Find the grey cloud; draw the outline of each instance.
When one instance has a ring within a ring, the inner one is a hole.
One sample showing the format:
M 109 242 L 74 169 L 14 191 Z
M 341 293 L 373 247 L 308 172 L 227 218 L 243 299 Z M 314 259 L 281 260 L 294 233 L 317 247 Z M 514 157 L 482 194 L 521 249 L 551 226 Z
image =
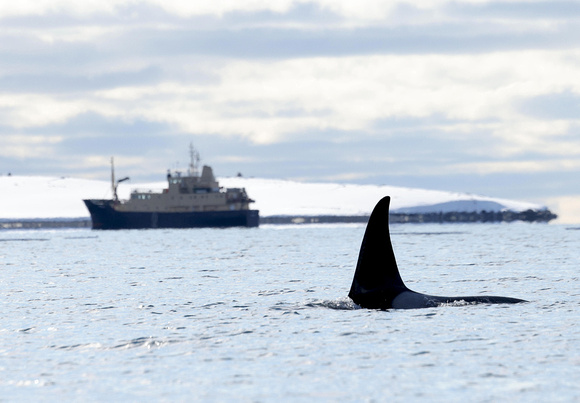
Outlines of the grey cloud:
M 195 60 L 202 60 L 209 65 L 221 65 L 231 58 L 278 58 L 377 54 L 464 53 L 525 49 L 574 48 L 580 44 L 576 26 L 580 7 L 577 2 L 545 2 L 509 3 L 496 2 L 481 5 L 452 3 L 436 11 L 442 19 L 430 18 L 428 13 L 409 6 L 401 6 L 395 11 L 396 23 L 350 29 L 341 29 L 344 18 L 312 5 L 296 7 L 286 13 L 228 13 L 221 18 L 206 16 L 180 18 L 150 6 L 136 5 L 119 8 L 117 14 L 96 16 L 86 19 L 59 14 L 1 19 L 3 31 L 0 35 L 0 92 L 49 92 L 88 91 L 126 85 L 150 84 L 169 79 L 179 82 L 190 80 L 217 80 L 196 71 Z M 92 155 L 147 158 L 147 166 L 125 166 L 133 181 L 162 179 L 164 170 L 175 161 L 187 161 L 187 146 L 191 140 L 200 149 L 204 163 L 212 164 L 217 175 L 234 175 L 240 171 L 246 176 L 316 180 L 343 174 L 363 173 L 368 176 L 355 182 L 475 192 L 518 199 L 562 193 L 562 189 L 577 189 L 577 173 L 471 175 L 459 173 L 448 175 L 448 164 L 493 161 L 492 147 L 502 144 L 485 144 L 487 155 L 483 155 L 482 142 L 489 134 L 484 131 L 451 138 L 443 129 L 461 123 L 438 116 L 416 119 L 386 119 L 377 121 L 370 133 L 334 131 L 314 131 L 296 134 L 296 140 L 277 144 L 256 145 L 242 138 L 229 138 L 203 133 L 183 133 L 171 125 L 145 120 L 108 119 L 95 113 L 86 113 L 61 124 L 25 129 L 0 126 L 0 134 L 41 135 L 61 135 L 66 139 L 54 146 L 55 154 L 28 161 L 13 157 L 0 160 L 0 172 L 77 176 L 96 173 L 93 167 L 72 167 L 68 160 Z M 567 92 L 530 99 L 520 105 L 520 112 L 548 119 L 576 119 L 580 105 L 578 95 Z M 89 40 L 44 42 L 33 36 L 42 31 L 60 33 L 60 29 L 87 26 L 112 28 L 111 33 Z M 290 107 L 279 114 L 286 117 L 303 116 L 304 110 Z M 539 18 L 555 20 L 549 31 L 533 24 Z M 526 154 L 517 156 L 522 160 L 539 157 Z M 106 181 L 109 172 L 107 166 L 100 171 Z M 2 109 L 0 116 L 10 114 L 10 109 Z M 159 24 L 170 28 L 159 31 Z M 323 117 L 325 110 L 315 112 Z M 496 23 L 498 16 L 505 22 Z
M 161 7 L 155 5 L 143 3 L 117 5 L 114 13 L 96 13 L 87 17 L 81 16 L 74 16 L 65 12 L 50 12 L 46 14 L 40 14 L 4 17 L 0 21 L 5 28 L 20 29 L 50 29 L 86 26 L 124 27 L 128 29 L 150 25 L 155 26 L 161 23 L 177 28 L 202 30 L 207 29 L 236 29 L 268 25 L 298 24 L 302 26 L 318 27 L 322 25 L 339 23 L 345 19 L 328 10 L 321 9 L 317 4 L 296 4 L 285 12 L 281 13 L 270 10 L 246 11 L 230 11 L 221 16 L 207 15 L 180 16 L 175 14 L 169 13 Z
M 61 155 L 94 155 L 107 156 L 111 155 L 138 156 L 145 155 L 161 147 L 165 147 L 167 143 L 160 135 L 143 134 L 138 136 L 105 134 L 68 138 L 58 145 L 57 149 Z
M 46 43 L 34 38 L 33 33 L 15 30 L 2 36 L 0 55 L 5 65 L 24 66 L 38 65 L 49 69 L 58 67 L 67 69 L 115 60 L 180 56 L 239 58 L 273 58 L 360 55 L 368 54 L 469 53 L 516 49 L 571 48 L 580 44 L 574 20 L 562 21 L 555 29 L 545 30 L 534 25 L 519 25 L 524 15 L 529 15 L 530 22 L 534 22 L 535 15 L 549 9 L 558 9 L 547 14 L 555 17 L 580 15 L 574 3 L 562 2 L 550 8 L 552 3 L 525 3 L 529 8 L 513 5 L 515 11 L 506 14 L 506 18 L 513 18 L 514 24 L 497 23 L 495 17 L 504 13 L 501 3 L 468 6 L 453 4 L 442 10 L 443 15 L 455 16 L 454 22 L 436 23 L 412 23 L 414 16 L 424 13 L 409 6 L 400 6 L 394 13 L 402 19 L 400 23 L 348 29 L 341 28 L 342 18 L 312 5 L 292 8 L 288 13 L 279 14 L 271 12 L 245 13 L 228 13 L 222 19 L 211 16 L 199 16 L 188 18 L 177 18 L 151 6 L 129 6 L 113 16 L 97 16 L 90 21 L 63 15 L 2 20 L 2 24 L 27 26 L 50 30 L 59 28 L 59 24 L 65 27 L 92 25 L 117 28 L 114 33 L 98 37 L 94 42 L 71 43 L 60 41 Z M 158 29 L 159 23 L 166 24 L 170 29 Z
M 465 174 L 458 172 L 454 174 L 438 175 L 418 175 L 411 172 L 400 175 L 391 175 L 387 172 L 368 179 L 367 184 L 385 184 L 398 186 L 472 193 L 506 198 L 516 200 L 532 200 L 543 197 L 573 195 L 577 194 L 577 173 L 565 172 L 555 174 L 551 173 L 503 173 L 484 175 Z
M 438 114 L 424 117 L 392 117 L 375 120 L 373 127 L 378 130 L 391 131 L 389 132 L 402 131 L 412 129 L 414 130 L 424 128 L 429 128 L 439 125 L 450 125 L 464 122 L 459 120 L 449 119 L 442 115 Z
M 456 123 L 439 116 L 434 116 L 423 121 L 419 119 L 404 119 L 381 120 L 374 129 L 373 133 L 332 130 L 301 132 L 287 138 L 285 142 L 270 144 L 254 144 L 245 139 L 236 137 L 225 139 L 220 136 L 201 133 L 184 134 L 167 124 L 143 120 L 130 121 L 106 118 L 94 113 L 87 113 L 76 117 L 64 123 L 23 131 L 21 135 L 61 135 L 65 139 L 54 148 L 58 155 L 99 155 L 138 156 L 149 155 L 158 160 L 162 159 L 186 161 L 187 155 L 178 155 L 192 140 L 206 161 L 218 161 L 214 168 L 219 175 L 233 175 L 239 171 L 248 176 L 280 178 L 285 177 L 295 177 L 315 179 L 356 172 L 372 173 L 368 180 L 375 180 L 379 177 L 396 177 L 406 172 L 443 172 L 447 164 L 486 161 L 488 157 L 481 154 L 481 141 L 489 134 L 482 132 L 450 137 L 443 129 Z M 231 156 L 238 157 L 239 161 L 229 161 Z M 146 175 L 137 171 L 131 176 Z M 4 127 L 5 132 L 12 129 Z
M 65 11 L 51 11 L 44 14 L 33 14 L 10 16 L 0 18 L 0 22 L 5 29 L 34 31 L 41 30 L 48 32 L 53 29 L 99 26 L 102 27 L 111 27 L 118 26 L 128 28 L 145 25 L 148 23 L 168 23 L 175 24 L 184 20 L 166 13 L 162 8 L 144 3 L 137 3 L 117 6 L 114 13 L 95 13 L 85 16 L 74 15 L 70 14 Z
M 475 193 L 506 197 L 517 200 L 562 193 L 563 189 L 568 189 L 570 194 L 575 194 L 577 173 L 508 173 L 481 175 L 461 172 L 449 173 L 448 164 L 490 162 L 489 156 L 478 154 L 486 133 L 472 136 L 459 142 L 453 139 L 439 140 L 434 136 L 428 139 L 419 134 L 375 137 L 372 141 L 363 133 L 349 133 L 350 141 L 336 142 L 321 140 L 322 137 L 339 137 L 346 133 L 327 133 L 323 136 L 313 133 L 312 137 L 320 140 L 290 142 L 279 144 L 255 145 L 240 139 L 232 139 L 225 142 L 209 135 L 198 135 L 193 140 L 201 152 L 203 162 L 212 165 L 217 175 L 230 176 L 240 172 L 249 177 L 278 178 L 299 178 L 309 181 L 326 181 L 325 177 L 332 178 L 342 174 L 362 173 L 368 176 L 353 180 L 344 180 L 348 183 L 371 184 L 385 184 L 399 186 Z M 224 161 L 224 157 L 232 155 L 248 157 L 248 161 L 230 162 Z M 538 155 L 525 154 L 519 157 L 521 161 L 546 158 Z M 336 179 L 328 179 L 332 182 L 344 182 Z
M 465 3 L 451 2 L 443 9 L 450 15 L 479 19 L 486 18 L 510 18 L 515 20 L 532 19 L 530 20 L 545 19 L 567 20 L 580 17 L 580 4 L 576 1 L 547 1 L 505 2 L 493 1 L 479 4 L 475 3 Z
M 232 29 L 236 30 L 253 27 L 293 25 L 302 27 L 306 30 L 317 30 L 323 27 L 337 26 L 349 20 L 348 16 L 336 14 L 331 10 L 312 3 L 304 4 L 294 4 L 289 10 L 280 13 L 269 10 L 242 11 L 238 10 L 231 11 L 219 16 L 209 14 L 205 15 L 181 16 L 167 12 L 162 7 L 145 3 L 116 5 L 114 13 L 98 13 L 87 16 L 74 16 L 65 12 L 50 12 L 46 14 L 39 14 L 5 17 L 0 19 L 3 27 L 21 29 L 25 28 L 36 29 L 49 29 L 80 26 L 97 26 L 134 28 L 161 23 L 168 24 L 175 28 L 200 30 L 213 29 Z M 528 19 L 532 22 L 538 19 L 568 20 L 580 17 L 580 4 L 576 1 L 537 1 L 515 2 L 489 1 L 481 3 L 449 2 L 434 10 L 420 9 L 409 3 L 400 3 L 391 11 L 391 15 L 385 24 L 403 25 L 407 22 L 414 22 L 410 25 L 429 25 L 424 22 L 436 17 L 442 19 L 462 18 L 468 27 L 472 22 L 499 18 L 519 21 Z M 370 25 L 382 24 L 373 20 Z
M 139 119 L 131 121 L 115 118 L 106 118 L 93 112 L 89 112 L 74 117 L 63 123 L 49 125 L 24 129 L 16 129 L 5 125 L 0 127 L 0 132 L 24 137 L 29 136 L 60 136 L 64 138 L 61 142 L 52 145 L 57 155 L 72 155 L 77 156 L 122 154 L 127 155 L 142 155 L 149 152 L 156 152 L 175 145 L 171 136 L 180 134 L 167 124 Z
M 306 141 L 300 133 L 301 141 L 272 144 L 257 145 L 240 138 L 224 139 L 218 136 L 203 133 L 191 134 L 180 133 L 165 125 L 146 121 L 129 123 L 118 120 L 108 120 L 93 114 L 75 118 L 65 124 L 51 126 L 51 132 L 78 133 L 56 146 L 56 151 L 53 156 L 26 161 L 15 158 L 4 158 L 0 165 L 0 173 L 27 174 L 63 175 L 76 177 L 88 174 L 100 173 L 100 179 L 108 180 L 108 165 L 99 170 L 81 165 L 76 167 L 69 164 L 69 159 L 92 155 L 109 156 L 114 155 L 119 166 L 118 174 L 131 176 L 133 182 L 163 180 L 166 168 L 186 168 L 188 159 L 187 146 L 192 141 L 201 153 L 202 163 L 211 165 L 218 176 L 231 176 L 240 172 L 247 177 L 282 178 L 299 178 L 309 181 L 319 181 L 350 173 L 367 174 L 360 179 L 344 181 L 351 183 L 386 184 L 400 186 L 478 193 L 517 199 L 562 194 L 562 189 L 575 189 L 577 173 L 538 174 L 532 173 L 476 175 L 459 172 L 452 174 L 448 172 L 447 165 L 474 162 L 489 162 L 489 156 L 477 154 L 485 137 L 471 135 L 462 140 L 437 137 L 437 133 L 415 132 L 395 135 L 335 132 L 311 133 Z M 148 162 L 144 165 L 127 165 L 130 156 L 141 156 Z M 542 157 L 527 154 L 520 156 L 520 160 Z M 331 141 L 335 138 L 348 138 L 344 141 Z M 328 181 L 341 182 L 335 178 Z
M 539 118 L 546 119 L 570 119 L 575 120 L 580 119 L 580 95 L 568 91 L 560 93 L 557 93 L 539 96 L 522 102 L 519 109 L 522 113 Z
M 570 27 L 564 27 L 561 31 L 551 32 L 512 32 L 504 27 L 472 26 L 458 24 L 453 26 L 447 25 L 439 25 L 416 27 L 388 28 L 378 27 L 347 30 L 331 29 L 309 31 L 292 29 L 256 28 L 237 30 L 177 30 L 161 32 L 144 30 L 128 32 L 116 42 L 123 47 L 130 43 L 135 54 L 152 56 L 157 55 L 171 56 L 175 55 L 198 54 L 236 58 L 275 58 L 360 55 L 368 54 L 475 53 L 503 50 L 551 48 L 571 48 L 580 44 L 580 39 Z
M 53 43 L 42 41 L 28 33 L 24 34 L 11 33 L 2 35 L 0 32 L 0 59 L 5 71 L 27 72 L 34 71 L 49 71 L 54 70 L 66 72 L 88 66 L 93 66 L 103 61 L 103 54 L 99 51 L 94 43 L 82 42 L 71 43 L 62 41 L 57 41 Z
M 124 71 L 112 73 L 106 73 L 95 75 L 80 75 L 49 72 L 44 73 L 40 72 L 32 74 L 18 74 L 18 73 L 0 76 L 0 87 L 6 92 L 48 93 L 53 92 L 77 92 L 108 89 L 123 86 L 149 84 L 154 84 L 160 81 L 162 77 L 162 70 L 157 67 L 151 67 L 136 71 Z
M 483 161 L 483 157 L 476 152 L 480 149 L 481 136 L 463 136 L 460 140 L 443 136 L 435 130 L 415 131 L 395 135 L 337 131 L 330 130 L 321 132 L 313 131 L 306 133 L 299 133 L 298 140 L 280 143 L 256 145 L 240 140 L 231 139 L 226 142 L 211 136 L 196 136 L 196 142 L 203 154 L 210 159 L 214 158 L 222 160 L 221 155 L 233 155 L 249 157 L 250 162 L 224 162 L 220 163 L 225 172 L 240 170 L 248 175 L 264 177 L 297 177 L 313 179 L 355 172 L 365 172 L 396 176 L 413 169 L 435 173 L 449 163 L 457 163 Z
M 143 157 L 152 161 L 153 166 L 163 160 L 169 158 L 178 150 L 186 148 L 190 138 L 167 124 L 138 119 L 131 121 L 114 118 L 107 118 L 91 112 L 79 115 L 63 123 L 34 128 L 18 129 L 0 125 L 0 134 L 6 133 L 24 138 L 28 136 L 59 136 L 64 139 L 57 143 L 43 145 L 53 150 L 49 155 L 31 160 L 14 157 L 5 157 L 0 160 L 0 172 L 4 170 L 17 174 L 26 174 L 33 175 L 41 172 L 45 175 L 70 176 L 76 177 L 101 171 L 105 180 L 108 170 L 108 165 L 98 169 L 82 164 L 83 158 L 88 156 L 117 157 L 122 161 L 131 157 Z M 147 166 L 129 168 L 128 173 L 144 180 L 159 180 L 159 177 L 147 177 L 153 167 Z M 183 160 L 187 158 L 184 151 Z
M 249 12 L 241 11 L 237 11 L 226 13 L 221 19 L 216 19 L 215 23 L 219 24 L 224 28 L 239 28 L 266 25 L 273 25 L 296 24 L 305 27 L 314 28 L 318 28 L 322 26 L 329 26 L 340 23 L 344 21 L 344 17 L 338 15 L 327 9 L 323 9 L 315 4 L 294 4 L 287 12 L 280 13 L 269 10 Z
M 140 119 L 130 120 L 115 118 L 107 118 L 93 112 L 88 112 L 76 116 L 62 123 L 46 125 L 38 128 L 32 127 L 22 131 L 23 134 L 33 134 L 64 135 L 73 137 L 82 137 L 96 135 L 112 136 L 113 137 L 123 135 L 135 137 L 143 135 L 148 135 L 173 133 L 171 126 L 162 123 Z

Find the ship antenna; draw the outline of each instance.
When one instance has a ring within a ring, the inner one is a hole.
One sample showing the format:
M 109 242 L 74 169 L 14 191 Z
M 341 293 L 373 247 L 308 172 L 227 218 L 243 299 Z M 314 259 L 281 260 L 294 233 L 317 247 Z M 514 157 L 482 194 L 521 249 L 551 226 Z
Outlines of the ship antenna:
M 115 181 L 114 162 L 114 157 L 111 157 L 111 183 L 113 196 L 113 200 L 116 201 L 118 199 L 116 190 Z
M 199 175 L 198 170 L 200 159 L 199 153 L 194 149 L 193 143 L 190 143 L 190 161 L 189 172 L 189 176 L 197 176 Z

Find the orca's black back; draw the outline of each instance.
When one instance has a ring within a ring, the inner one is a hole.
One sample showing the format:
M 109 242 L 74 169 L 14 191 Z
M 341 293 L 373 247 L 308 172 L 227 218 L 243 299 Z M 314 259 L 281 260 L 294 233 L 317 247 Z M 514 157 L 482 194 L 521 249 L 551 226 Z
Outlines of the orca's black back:
M 388 222 L 390 197 L 386 196 L 378 202 L 370 216 L 360 250 L 356 269 L 349 296 L 355 303 L 365 308 L 382 309 L 391 308 L 391 301 L 402 292 L 408 290 L 400 276 L 391 242 Z

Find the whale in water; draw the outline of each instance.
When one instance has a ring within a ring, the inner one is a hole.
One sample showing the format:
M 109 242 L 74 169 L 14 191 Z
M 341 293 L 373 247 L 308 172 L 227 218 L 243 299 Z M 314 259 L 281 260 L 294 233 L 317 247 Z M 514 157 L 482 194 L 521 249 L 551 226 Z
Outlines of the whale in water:
M 491 304 L 528 302 L 520 299 L 495 296 L 473 296 L 445 297 L 422 294 L 411 290 L 406 287 L 400 275 L 391 242 L 388 222 L 390 197 L 386 196 L 377 203 L 369 219 L 360 250 L 354 277 L 350 291 L 348 295 L 357 305 L 369 309 L 406 309 L 427 308 L 456 302 L 470 304 L 480 303 Z

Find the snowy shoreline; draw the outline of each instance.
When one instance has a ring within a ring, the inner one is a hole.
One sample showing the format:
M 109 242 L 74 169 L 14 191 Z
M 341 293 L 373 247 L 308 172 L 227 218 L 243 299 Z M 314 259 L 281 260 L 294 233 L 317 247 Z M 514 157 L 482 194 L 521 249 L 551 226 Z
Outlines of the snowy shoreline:
M 244 187 L 255 202 L 251 208 L 260 210 L 261 217 L 362 217 L 368 216 L 379 199 L 386 195 L 392 196 L 391 213 L 410 216 L 439 214 L 494 213 L 521 213 L 526 211 L 550 213 L 545 206 L 536 204 L 470 194 L 380 185 L 365 185 L 326 183 L 304 183 L 285 180 L 235 177 L 219 178 L 221 187 Z M 104 199 L 111 198 L 110 182 L 73 178 L 34 176 L 2 176 L 0 180 L 0 187 L 3 196 L 0 200 L 0 221 L 60 221 L 89 219 L 89 215 L 82 200 L 91 198 Z M 150 189 L 154 192 L 166 188 L 166 182 L 147 183 L 121 183 L 117 191 L 121 199 L 128 198 L 133 188 Z

